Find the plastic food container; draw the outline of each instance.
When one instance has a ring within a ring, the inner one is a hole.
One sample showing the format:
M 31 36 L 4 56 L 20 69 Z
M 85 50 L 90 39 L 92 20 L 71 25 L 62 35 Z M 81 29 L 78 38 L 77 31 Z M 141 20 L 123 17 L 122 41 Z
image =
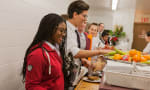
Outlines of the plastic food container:
M 136 68 L 132 68 L 134 67 L 131 65 L 110 65 L 110 64 L 106 66 L 104 70 L 104 83 L 106 83 L 112 85 L 124 87 L 138 89 L 150 90 L 150 71 L 140 70 Z

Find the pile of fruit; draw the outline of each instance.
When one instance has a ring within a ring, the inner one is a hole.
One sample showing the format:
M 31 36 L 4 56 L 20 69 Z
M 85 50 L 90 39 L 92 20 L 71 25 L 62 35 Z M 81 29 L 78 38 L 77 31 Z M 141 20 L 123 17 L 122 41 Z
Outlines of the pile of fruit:
M 116 51 L 113 51 L 107 54 L 108 58 L 110 59 L 117 60 L 121 60 L 131 62 L 133 61 L 147 64 L 150 64 L 150 55 L 142 55 L 142 52 L 141 52 L 137 50 L 133 49 L 127 52 L 124 52 L 115 48 L 113 49 Z

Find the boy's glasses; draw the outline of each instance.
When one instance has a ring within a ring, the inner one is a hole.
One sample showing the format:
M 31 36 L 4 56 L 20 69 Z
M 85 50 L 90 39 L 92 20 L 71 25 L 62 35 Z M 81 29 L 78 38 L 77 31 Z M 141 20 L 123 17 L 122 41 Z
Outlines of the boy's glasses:
M 88 15 L 81 14 L 84 18 L 88 18 Z

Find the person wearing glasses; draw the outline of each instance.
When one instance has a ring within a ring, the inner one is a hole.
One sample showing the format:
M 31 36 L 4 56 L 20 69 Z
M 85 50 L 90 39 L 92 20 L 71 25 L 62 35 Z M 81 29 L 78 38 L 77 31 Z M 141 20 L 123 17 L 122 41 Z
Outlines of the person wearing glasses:
M 64 90 L 64 77 L 62 69 L 63 63 L 62 57 L 60 57 L 64 55 L 61 52 L 59 45 L 60 46 L 62 43 L 62 41 L 66 34 L 66 24 L 63 18 L 56 14 L 49 14 L 45 16 L 44 16 L 40 23 L 38 30 L 33 40 L 30 45 L 27 49 L 24 57 L 23 70 L 22 68 L 23 79 L 25 83 L 25 86 L 26 90 Z
M 65 82 L 67 89 L 72 90 L 73 90 L 73 89 L 77 84 L 76 80 L 78 80 L 78 76 L 80 72 L 81 66 L 81 59 L 79 58 L 87 58 L 93 56 L 104 54 L 110 52 L 110 50 L 83 50 L 79 48 L 81 47 L 80 40 L 77 36 L 78 36 L 77 29 L 78 31 L 78 26 L 79 26 L 83 23 L 87 22 L 87 18 L 88 14 L 89 6 L 88 4 L 81 0 L 78 0 L 73 2 L 69 5 L 68 10 L 68 15 L 69 19 L 67 21 L 67 42 L 66 49 L 67 47 L 67 52 L 66 54 L 72 53 L 74 61 L 74 63 L 75 63 L 77 67 L 75 68 L 71 68 L 74 72 L 74 74 L 70 76 L 74 76 L 75 77 L 71 77 L 71 79 L 67 77 L 69 75 L 65 73 L 64 72 L 66 79 L 65 77 Z

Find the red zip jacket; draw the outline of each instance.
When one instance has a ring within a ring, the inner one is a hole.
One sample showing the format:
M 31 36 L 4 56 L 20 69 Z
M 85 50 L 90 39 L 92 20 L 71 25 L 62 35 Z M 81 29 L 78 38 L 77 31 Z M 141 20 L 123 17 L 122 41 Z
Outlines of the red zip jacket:
M 50 57 L 51 67 L 51 74 L 49 74 L 49 65 L 48 58 L 45 51 L 44 50 L 44 55 L 43 57 L 43 52 L 41 48 L 38 48 L 30 53 L 27 58 L 27 65 L 26 72 L 26 76 L 25 80 L 26 78 L 25 86 L 26 90 L 64 90 L 64 78 L 62 70 L 62 60 L 60 56 L 58 55 L 56 51 L 51 49 L 45 42 L 42 46 L 46 49 Z

